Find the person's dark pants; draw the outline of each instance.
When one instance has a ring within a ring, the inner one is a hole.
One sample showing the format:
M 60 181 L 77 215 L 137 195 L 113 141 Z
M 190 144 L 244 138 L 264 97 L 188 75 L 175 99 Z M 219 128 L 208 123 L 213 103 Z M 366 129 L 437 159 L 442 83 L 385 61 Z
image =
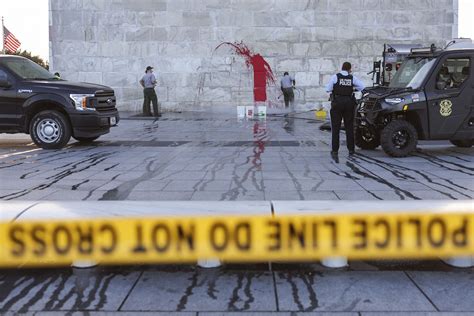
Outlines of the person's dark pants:
M 156 93 L 154 89 L 155 88 L 144 88 L 144 95 L 143 110 L 143 114 L 146 116 L 151 116 L 151 114 L 150 103 L 154 104 L 153 105 L 154 116 L 158 116 L 160 115 L 158 107 L 158 102 Z
M 338 96 L 331 104 L 330 116 L 331 118 L 332 144 L 332 152 L 338 152 L 339 148 L 339 137 L 342 119 L 344 122 L 346 136 L 347 147 L 350 153 L 355 150 L 354 139 L 354 129 L 355 103 L 353 97 L 343 96 Z
M 282 88 L 283 95 L 284 97 L 285 107 L 288 107 L 291 102 L 291 105 L 294 101 L 294 92 L 292 87 L 290 88 Z

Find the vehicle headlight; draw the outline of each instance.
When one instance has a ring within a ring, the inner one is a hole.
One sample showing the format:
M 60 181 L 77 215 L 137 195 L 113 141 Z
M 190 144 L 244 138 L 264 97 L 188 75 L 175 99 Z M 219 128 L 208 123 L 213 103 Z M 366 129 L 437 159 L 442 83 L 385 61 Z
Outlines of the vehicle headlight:
M 404 99 L 402 98 L 385 98 L 385 102 L 393 105 L 398 104 L 404 101 Z
M 76 110 L 84 111 L 87 110 L 96 110 L 93 108 L 88 108 L 87 105 L 87 98 L 90 97 L 94 97 L 94 94 L 70 94 L 70 97 L 73 101 L 75 105 Z

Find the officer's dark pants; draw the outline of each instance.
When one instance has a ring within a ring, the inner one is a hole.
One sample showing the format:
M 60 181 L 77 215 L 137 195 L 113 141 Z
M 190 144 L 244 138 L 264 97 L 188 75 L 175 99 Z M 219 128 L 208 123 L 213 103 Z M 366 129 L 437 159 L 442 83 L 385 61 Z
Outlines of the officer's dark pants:
M 288 107 L 291 102 L 291 105 L 294 101 L 294 92 L 292 87 L 290 88 L 282 88 L 283 95 L 284 97 L 285 107 Z
M 154 104 L 153 105 L 154 116 L 158 116 L 160 114 L 158 108 L 158 102 L 156 93 L 154 89 L 155 88 L 144 88 L 144 95 L 143 110 L 143 114 L 146 116 L 151 116 L 151 114 L 150 103 Z
M 355 150 L 354 139 L 354 129 L 355 103 L 353 98 L 349 96 L 337 96 L 333 102 L 332 100 L 330 114 L 331 119 L 332 141 L 332 152 L 338 152 L 339 148 L 339 137 L 342 119 L 344 123 L 346 133 L 346 137 L 347 147 L 350 152 Z

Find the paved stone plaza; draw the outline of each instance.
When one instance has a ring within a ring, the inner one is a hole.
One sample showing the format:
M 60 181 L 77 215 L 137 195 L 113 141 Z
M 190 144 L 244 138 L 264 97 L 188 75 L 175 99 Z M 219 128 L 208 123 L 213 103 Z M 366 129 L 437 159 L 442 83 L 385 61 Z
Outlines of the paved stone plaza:
M 169 113 L 159 120 L 130 118 L 122 120 L 112 132 L 91 145 L 79 145 L 73 141 L 63 150 L 46 151 L 35 147 L 26 135 L 1 135 L 0 156 L 1 200 L 191 200 L 233 201 L 258 200 L 357 200 L 473 199 L 474 149 L 459 149 L 446 142 L 421 143 L 415 155 L 401 159 L 387 157 L 382 151 L 359 151 L 357 156 L 349 158 L 346 149 L 342 145 L 338 164 L 329 155 L 330 133 L 318 130 L 322 122 L 313 120 L 314 113 L 298 114 L 294 117 L 284 117 L 281 113 L 260 121 L 239 121 L 231 114 L 190 113 Z M 139 311 L 149 311 L 151 315 L 212 315 L 268 315 L 276 311 L 283 315 L 299 315 L 307 312 L 313 315 L 377 315 L 383 312 L 392 312 L 396 315 L 435 315 L 472 314 L 474 310 L 474 269 L 452 268 L 440 260 L 430 261 L 352 261 L 347 269 L 329 270 L 316 263 L 302 264 L 267 263 L 248 265 L 225 265 L 221 268 L 207 270 L 188 265 L 160 266 L 108 267 L 85 269 L 0 270 L 0 313 L 10 311 L 12 316 L 19 312 L 38 315 L 62 315 L 68 311 L 88 311 L 90 315 L 105 315 L 96 311 L 133 315 Z
M 91 145 L 80 145 L 73 141 L 63 150 L 47 151 L 36 148 L 27 135 L 2 136 L 3 141 L 0 150 L 0 199 L 5 200 L 212 200 L 223 201 L 246 200 L 375 200 L 446 199 L 473 199 L 474 149 L 457 148 L 446 142 L 422 143 L 415 155 L 399 159 L 389 157 L 380 149 L 373 151 L 359 151 L 355 157 L 348 158 L 344 142 L 341 146 L 339 164 L 330 159 L 330 133 L 317 129 L 321 123 L 315 120 L 312 112 L 287 117 L 277 114 L 260 121 L 240 121 L 232 114 L 208 114 L 199 112 L 166 115 L 160 120 L 123 119 L 115 129 Z

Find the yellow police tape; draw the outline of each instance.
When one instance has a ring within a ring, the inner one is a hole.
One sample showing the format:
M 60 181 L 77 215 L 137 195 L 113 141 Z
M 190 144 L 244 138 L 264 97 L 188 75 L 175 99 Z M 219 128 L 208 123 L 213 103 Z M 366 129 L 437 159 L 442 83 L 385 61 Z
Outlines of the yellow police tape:
M 416 212 L 418 213 L 358 214 L 351 213 L 339 214 L 276 216 L 243 216 L 144 218 L 117 218 L 82 220 L 44 221 L 22 221 L 10 223 L 0 223 L 0 267 L 15 267 L 67 265 L 76 260 L 91 260 L 103 264 L 168 263 L 190 262 L 205 258 L 217 258 L 229 262 L 270 261 L 307 261 L 336 256 L 345 256 L 353 259 L 426 258 L 474 255 L 474 213 L 442 213 Z

